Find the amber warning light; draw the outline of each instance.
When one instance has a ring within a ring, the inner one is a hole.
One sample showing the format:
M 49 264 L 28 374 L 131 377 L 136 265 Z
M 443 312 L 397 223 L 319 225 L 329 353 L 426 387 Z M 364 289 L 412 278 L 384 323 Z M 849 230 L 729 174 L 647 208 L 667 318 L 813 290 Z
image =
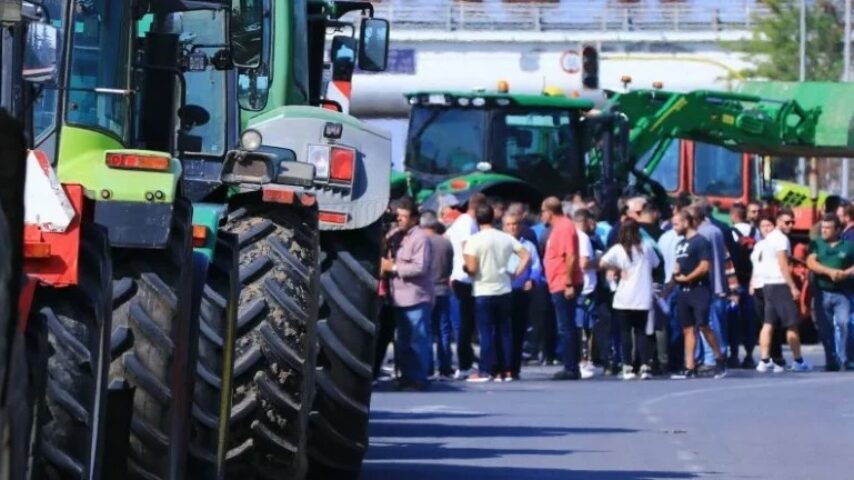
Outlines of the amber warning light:
M 108 153 L 106 156 L 106 164 L 109 168 L 155 171 L 168 171 L 170 164 L 170 158 L 165 156 L 140 154 L 122 153 Z

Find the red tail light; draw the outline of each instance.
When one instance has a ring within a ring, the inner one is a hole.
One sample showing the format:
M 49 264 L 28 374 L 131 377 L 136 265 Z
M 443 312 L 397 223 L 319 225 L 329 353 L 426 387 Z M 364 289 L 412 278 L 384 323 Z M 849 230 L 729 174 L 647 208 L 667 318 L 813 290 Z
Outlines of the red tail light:
M 153 171 L 168 171 L 170 164 L 170 158 L 166 156 L 145 154 L 127 153 L 108 153 L 106 156 L 106 165 L 111 168 L 140 170 Z
M 319 214 L 319 221 L 324 223 L 337 224 L 342 225 L 347 223 L 347 214 L 334 212 L 322 211 Z
M 355 161 L 356 153 L 354 149 L 338 147 L 333 147 L 331 150 L 330 175 L 330 181 L 344 183 L 351 183 L 354 177 Z
M 197 248 L 202 247 L 206 244 L 208 235 L 208 230 L 207 226 L 203 225 L 193 225 L 192 228 L 193 248 Z

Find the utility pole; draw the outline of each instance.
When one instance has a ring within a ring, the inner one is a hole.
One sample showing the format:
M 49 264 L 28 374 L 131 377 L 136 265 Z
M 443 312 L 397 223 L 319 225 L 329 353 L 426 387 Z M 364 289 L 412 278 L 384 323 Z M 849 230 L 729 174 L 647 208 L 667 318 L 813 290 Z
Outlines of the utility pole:
M 800 60 L 799 79 L 801 82 L 805 81 L 806 75 L 806 0 L 801 0 L 800 5 L 800 56 Z
M 799 55 L 800 59 L 799 72 L 799 78 L 800 82 L 804 82 L 806 78 L 806 0 L 800 0 L 800 42 Z M 798 161 L 798 175 L 800 184 L 805 184 L 806 163 L 805 158 L 801 157 Z
M 850 43 L 851 37 L 851 18 L 852 0 L 845 0 L 845 6 L 844 43 L 844 60 L 843 82 L 847 82 L 851 80 L 850 74 L 851 60 L 851 47 Z
M 847 82 L 851 81 L 850 71 L 851 67 L 851 22 L 852 0 L 845 0 L 845 9 L 844 48 L 844 61 L 843 82 Z M 849 198 L 850 194 L 849 189 L 850 158 L 843 158 L 841 164 L 841 189 L 844 196 Z

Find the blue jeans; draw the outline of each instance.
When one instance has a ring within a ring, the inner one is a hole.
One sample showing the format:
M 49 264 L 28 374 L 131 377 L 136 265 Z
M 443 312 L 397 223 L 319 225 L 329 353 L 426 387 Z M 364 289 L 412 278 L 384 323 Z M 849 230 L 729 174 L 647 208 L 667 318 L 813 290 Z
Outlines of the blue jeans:
M 851 312 L 849 319 L 848 332 L 846 346 L 846 356 L 849 362 L 854 361 L 854 305 L 852 305 Z M 849 298 L 853 304 L 854 302 L 854 295 L 850 295 Z
M 508 294 L 493 296 L 480 296 L 474 298 L 475 310 L 475 317 L 479 331 L 480 345 L 479 375 L 487 376 L 511 370 L 512 337 L 511 332 L 511 321 L 512 295 Z
M 395 307 L 396 333 L 395 347 L 396 357 L 401 375 L 401 380 L 407 382 L 427 383 L 428 373 L 432 356 L 432 344 L 430 332 L 430 321 L 431 305 L 427 302 L 410 307 Z
M 441 295 L 435 297 L 432 313 L 432 333 L 436 340 L 436 356 L 438 363 L 438 373 L 444 375 L 449 375 L 453 374 L 452 361 L 451 338 L 452 337 L 451 304 L 449 295 Z M 431 355 L 431 371 L 434 369 Z
M 729 304 L 729 299 L 716 296 L 712 300 L 709 313 L 710 317 L 710 327 L 714 332 L 719 343 L 721 356 L 725 357 L 729 348 L 727 337 L 727 311 Z M 702 360 L 705 365 L 715 365 L 716 356 L 711 347 L 706 340 L 704 336 L 700 334 L 701 341 L 698 344 L 698 353 L 697 358 Z
M 825 352 L 826 360 L 828 364 L 844 365 L 848 357 L 846 353 L 846 345 L 848 334 L 851 309 L 851 302 L 844 293 L 826 291 L 816 288 L 815 293 L 816 324 Z
M 557 323 L 558 335 L 557 354 L 563 361 L 565 370 L 571 373 L 579 373 L 580 352 L 579 351 L 579 334 L 575 319 L 576 313 L 576 309 L 575 300 L 567 300 L 562 292 L 551 294 L 552 302 L 554 306 Z

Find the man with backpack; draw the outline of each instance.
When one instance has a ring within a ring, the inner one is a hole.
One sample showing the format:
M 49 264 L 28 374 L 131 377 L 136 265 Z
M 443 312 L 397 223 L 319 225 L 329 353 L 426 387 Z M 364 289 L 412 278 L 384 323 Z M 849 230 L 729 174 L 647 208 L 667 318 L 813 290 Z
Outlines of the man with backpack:
M 728 313 L 730 329 L 730 353 L 728 364 L 729 368 L 738 368 L 752 369 L 756 366 L 753 358 L 753 354 L 758 336 L 753 297 L 748 293 L 753 269 L 750 257 L 759 235 L 758 229 L 747 221 L 747 207 L 740 203 L 736 203 L 730 208 L 731 232 L 735 247 L 732 255 L 732 259 L 738 284 L 734 292 L 738 299 L 731 303 Z M 740 343 L 746 351 L 744 359 L 739 364 L 738 357 L 738 347 Z

